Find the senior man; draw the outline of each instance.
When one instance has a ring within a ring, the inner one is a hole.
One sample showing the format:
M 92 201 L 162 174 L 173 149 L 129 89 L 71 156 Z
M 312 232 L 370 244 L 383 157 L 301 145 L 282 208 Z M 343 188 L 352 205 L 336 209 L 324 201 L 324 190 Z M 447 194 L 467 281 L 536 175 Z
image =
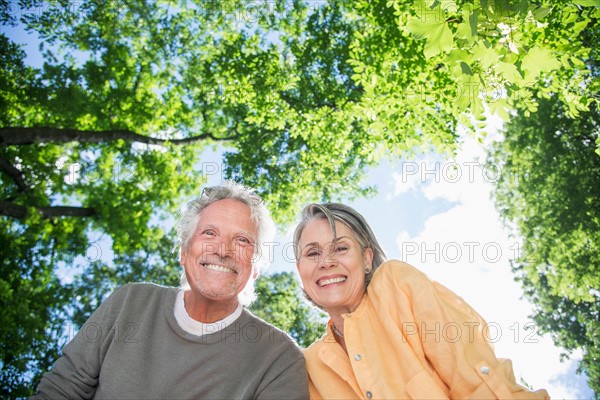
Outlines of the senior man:
M 305 361 L 298 347 L 286 334 L 253 315 L 242 306 L 253 294 L 253 283 L 258 275 L 261 250 L 274 234 L 274 224 L 261 198 L 250 189 L 233 182 L 226 182 L 222 185 L 204 189 L 200 197 L 188 203 L 182 210 L 178 226 L 180 245 L 180 262 L 184 269 L 181 288 L 166 287 L 145 283 L 127 284 L 114 292 L 92 315 L 69 344 L 63 350 L 63 354 L 39 384 L 35 398 L 80 398 L 241 399 L 307 399 L 308 395 Z

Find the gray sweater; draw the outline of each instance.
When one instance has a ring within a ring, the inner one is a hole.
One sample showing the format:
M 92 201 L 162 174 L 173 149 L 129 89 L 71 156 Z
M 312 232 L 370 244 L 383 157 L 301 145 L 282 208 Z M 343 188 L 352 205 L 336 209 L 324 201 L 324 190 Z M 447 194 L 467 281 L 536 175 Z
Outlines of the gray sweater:
M 300 350 L 288 335 L 244 310 L 239 318 L 221 331 L 201 336 L 195 336 L 184 331 L 175 320 L 174 311 L 177 289 L 148 284 L 129 284 L 115 291 L 93 314 L 70 343 L 64 347 L 63 354 L 39 384 L 35 399 L 52 398 L 172 399 L 308 399 L 308 392 L 305 362 Z

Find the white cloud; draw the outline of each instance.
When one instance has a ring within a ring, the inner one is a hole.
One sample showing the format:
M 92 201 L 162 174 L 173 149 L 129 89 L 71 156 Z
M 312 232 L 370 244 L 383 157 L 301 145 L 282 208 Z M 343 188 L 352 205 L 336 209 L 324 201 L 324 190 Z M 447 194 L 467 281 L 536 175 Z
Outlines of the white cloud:
M 548 335 L 541 337 L 536 334 L 536 328 L 528 317 L 532 312 L 532 305 L 522 299 L 522 288 L 514 281 L 509 260 L 520 254 L 521 244 L 515 239 L 511 239 L 501 222 L 490 195 L 497 178 L 496 167 L 485 164 L 485 150 L 476 140 L 467 137 L 455 160 L 443 160 L 430 157 L 398 163 L 393 174 L 393 186 L 380 187 L 382 199 L 405 202 L 401 195 L 411 192 L 422 194 L 429 204 L 423 204 L 424 209 L 431 209 L 431 204 L 456 203 L 450 209 L 431 215 L 424 221 L 419 232 L 412 234 L 404 226 L 399 234 L 396 221 L 388 223 L 389 228 L 377 229 L 376 233 L 381 241 L 396 242 L 401 258 L 415 266 L 462 297 L 490 323 L 490 335 L 498 357 L 512 359 L 517 382 L 522 378 L 535 389 L 545 388 L 553 399 L 591 398 L 592 393 L 585 383 L 585 378 L 574 374 L 576 361 L 560 363 L 560 349 L 556 348 Z M 373 206 L 369 219 L 374 224 L 377 220 L 390 221 L 391 208 Z M 409 207 L 418 207 L 422 197 L 409 196 Z M 381 180 L 381 168 L 375 178 L 371 177 L 372 181 Z M 490 134 L 486 142 L 499 139 Z M 371 199 L 372 204 L 381 204 L 375 199 Z M 421 220 L 416 219 L 417 226 L 421 226 Z M 287 268 L 295 270 L 291 264 Z
M 394 190 L 393 197 L 398 196 L 404 193 L 417 189 L 422 183 L 426 181 L 428 172 L 433 170 L 435 161 L 432 157 L 424 157 L 419 161 L 402 161 L 399 166 L 400 170 L 399 172 L 393 172 L 392 175 L 394 182 Z
M 583 378 L 572 374 L 569 363 L 561 364 L 559 360 L 560 349 L 556 348 L 548 336 L 541 337 L 536 334 L 537 327 L 527 318 L 532 312 L 532 305 L 521 298 L 523 289 L 514 281 L 509 260 L 519 254 L 520 245 L 514 239 L 510 239 L 501 222 L 490 195 L 496 176 L 485 172 L 484 149 L 475 140 L 467 139 L 462 150 L 453 161 L 438 163 L 435 169 L 430 161 L 413 163 L 427 169 L 410 189 L 422 192 L 430 201 L 446 200 L 459 203 L 447 211 L 430 216 L 425 222 L 422 231 L 412 237 L 405 230 L 397 235 L 396 240 L 403 260 L 415 266 L 462 297 L 486 319 L 491 326 L 490 339 L 494 344 L 498 357 L 512 359 L 517 380 L 522 378 L 534 388 L 545 388 L 553 398 L 579 398 L 582 393 L 575 393 L 574 385 L 566 385 L 557 378 L 570 373 L 569 380 L 581 383 Z M 451 168 L 460 173 L 450 174 Z

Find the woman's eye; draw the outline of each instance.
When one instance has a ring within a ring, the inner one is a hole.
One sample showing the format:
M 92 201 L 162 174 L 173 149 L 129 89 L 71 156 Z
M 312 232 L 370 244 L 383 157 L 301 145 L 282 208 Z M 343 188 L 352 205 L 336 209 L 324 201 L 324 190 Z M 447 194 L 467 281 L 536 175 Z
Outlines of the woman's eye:
M 310 251 L 305 254 L 307 258 L 308 257 L 314 257 L 319 255 L 318 252 L 319 251 L 312 250 Z
M 337 246 L 335 250 L 338 252 L 344 252 L 348 250 L 348 247 L 343 245 L 339 246 Z

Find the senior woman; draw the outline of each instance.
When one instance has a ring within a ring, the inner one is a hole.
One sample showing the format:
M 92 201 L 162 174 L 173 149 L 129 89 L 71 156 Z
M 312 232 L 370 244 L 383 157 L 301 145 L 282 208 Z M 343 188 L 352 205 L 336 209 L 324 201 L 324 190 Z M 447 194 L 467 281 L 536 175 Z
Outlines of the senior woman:
M 296 263 L 305 293 L 310 301 L 327 312 L 330 318 L 326 334 L 305 350 L 312 399 L 354 398 L 453 399 L 549 399 L 545 390 L 531 392 L 516 383 L 510 360 L 496 359 L 492 346 L 485 339 L 485 321 L 457 295 L 408 264 L 393 260 L 387 261 L 383 251 L 364 217 L 350 207 L 340 204 L 310 204 L 305 208 L 294 234 Z

